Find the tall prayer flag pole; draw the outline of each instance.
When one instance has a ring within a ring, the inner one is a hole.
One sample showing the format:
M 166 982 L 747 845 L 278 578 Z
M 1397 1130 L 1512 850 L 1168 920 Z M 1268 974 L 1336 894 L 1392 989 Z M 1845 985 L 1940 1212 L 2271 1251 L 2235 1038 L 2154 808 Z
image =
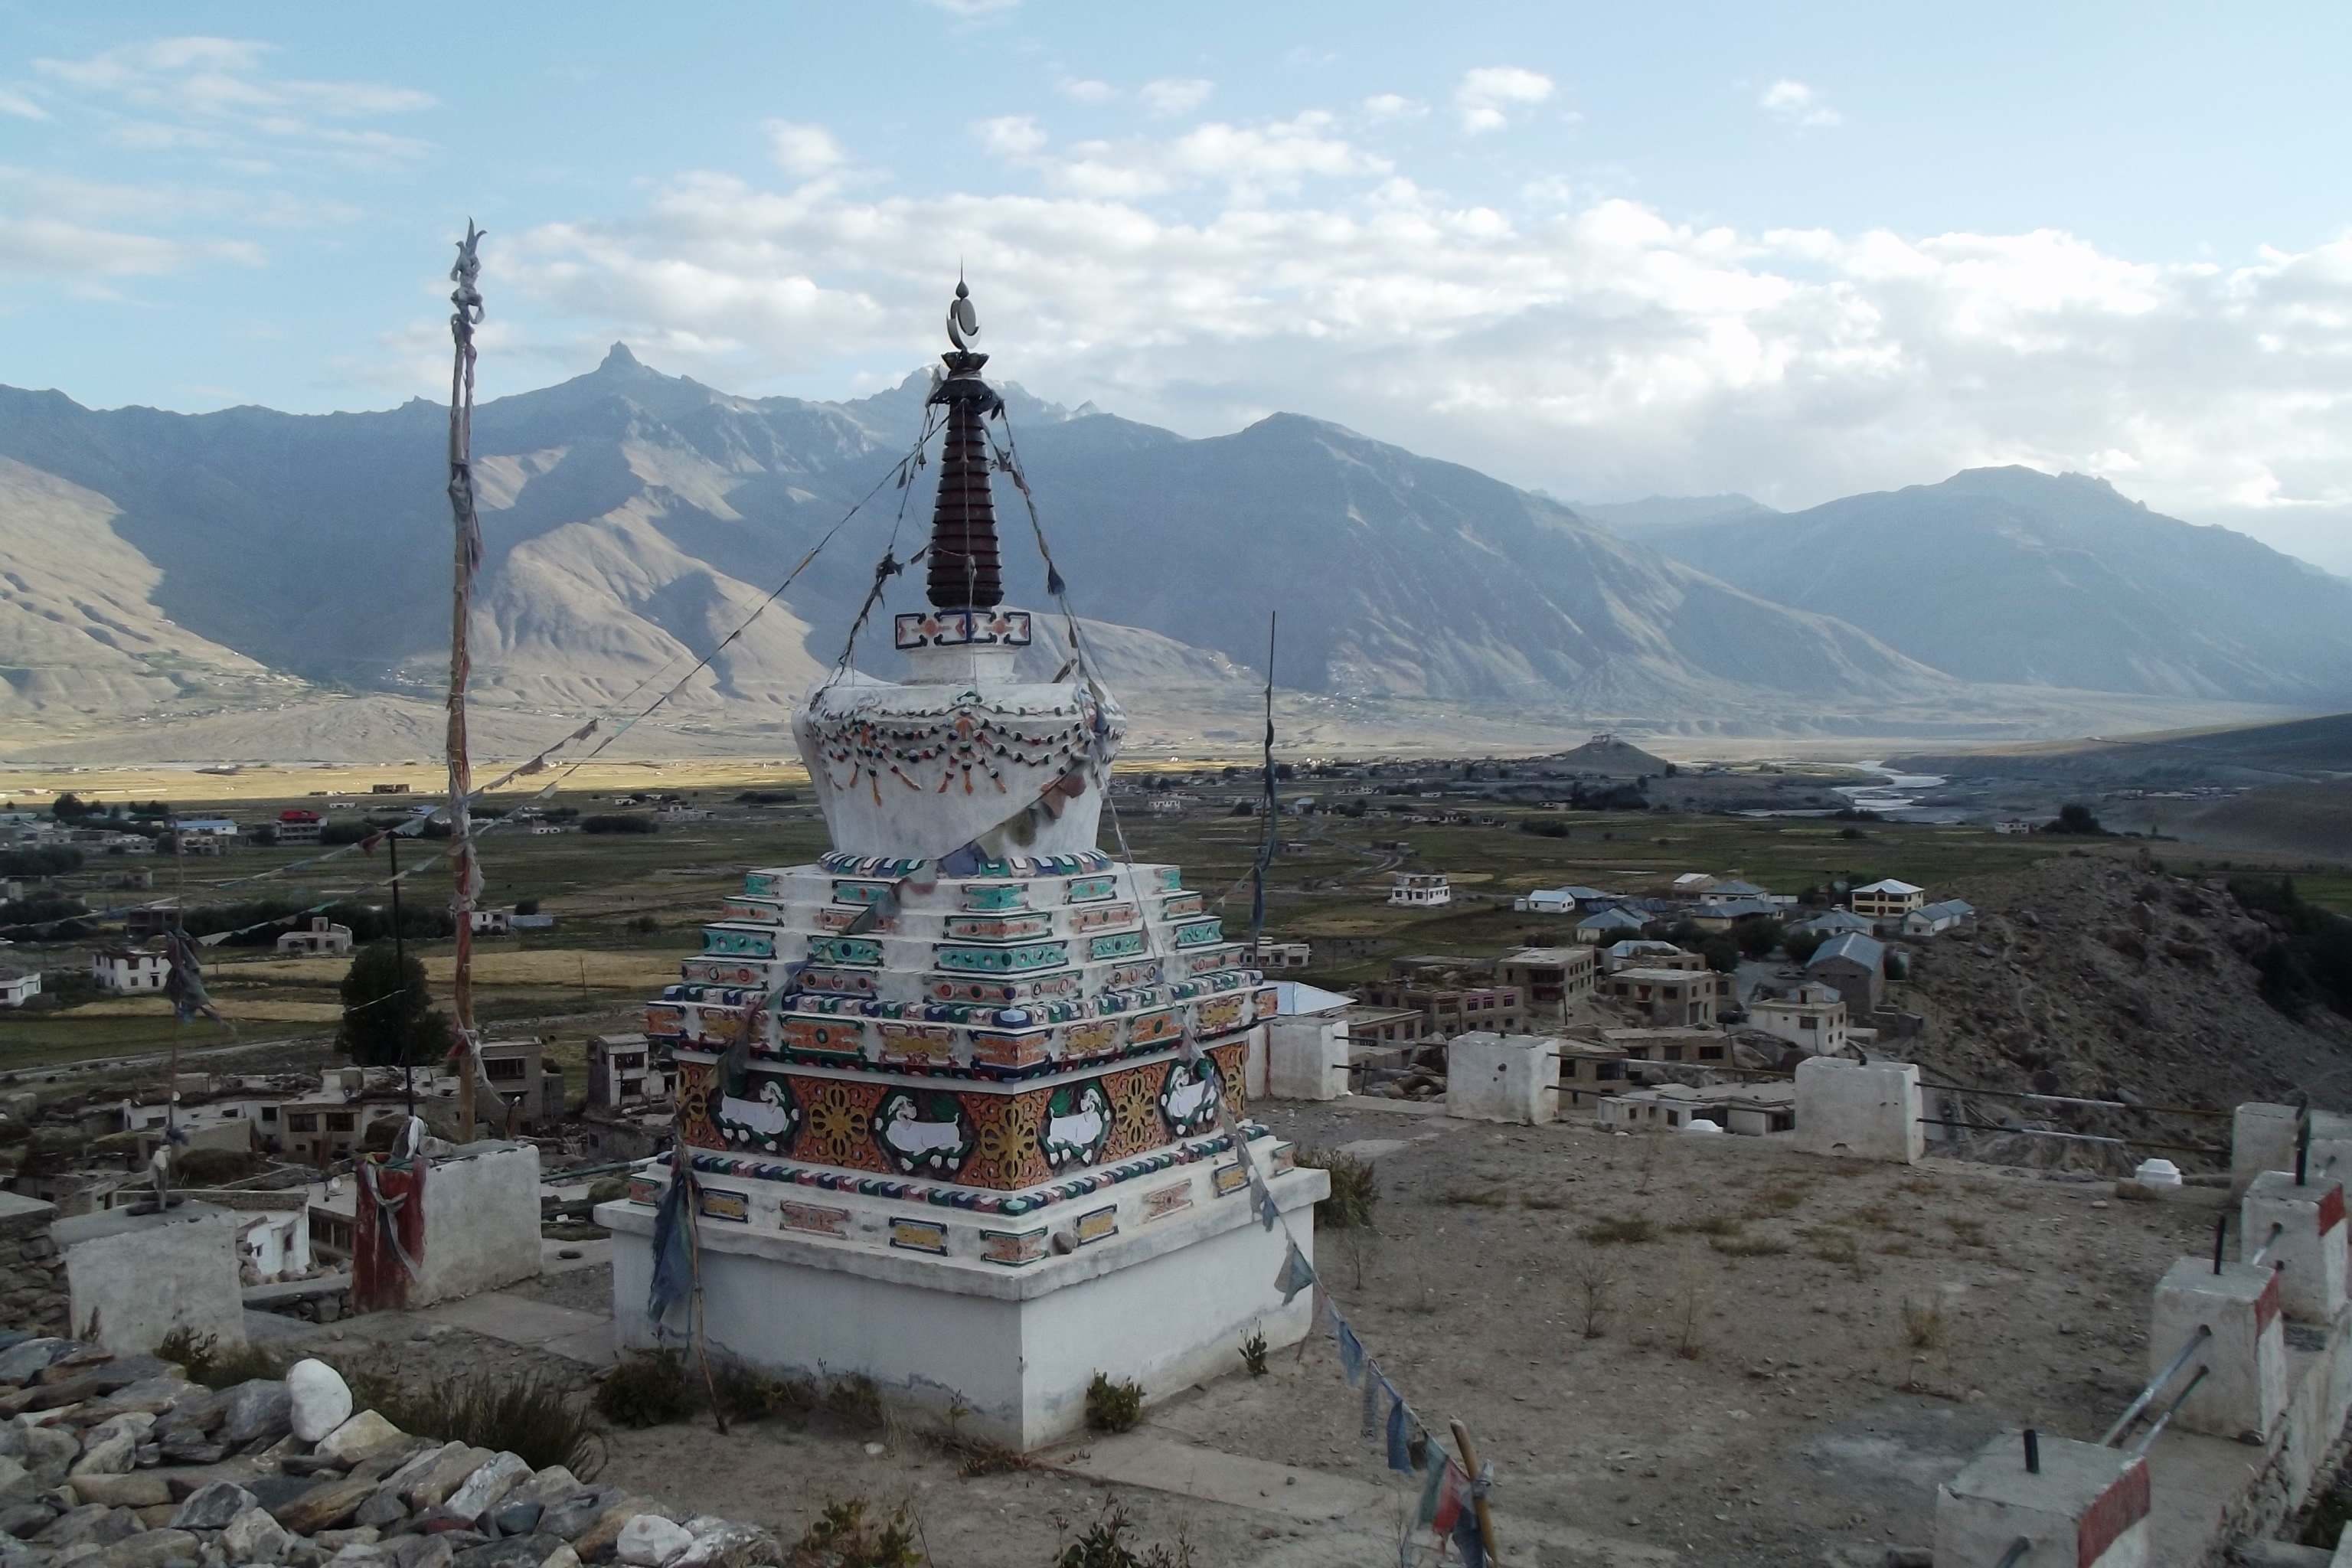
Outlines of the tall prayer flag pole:
M 470 220 L 449 278 L 458 286 L 452 293 L 454 354 L 448 457 L 448 489 L 455 528 L 453 605 L 446 742 L 456 945 L 453 984 L 453 1058 L 457 1079 L 460 1141 L 470 1143 L 477 1134 L 475 1044 L 471 1000 L 472 912 L 482 884 L 470 834 L 471 784 L 466 701 L 470 666 L 467 640 L 472 587 L 483 552 L 470 465 L 470 428 L 475 377 L 474 328 L 485 312 L 478 286 L 479 232 Z

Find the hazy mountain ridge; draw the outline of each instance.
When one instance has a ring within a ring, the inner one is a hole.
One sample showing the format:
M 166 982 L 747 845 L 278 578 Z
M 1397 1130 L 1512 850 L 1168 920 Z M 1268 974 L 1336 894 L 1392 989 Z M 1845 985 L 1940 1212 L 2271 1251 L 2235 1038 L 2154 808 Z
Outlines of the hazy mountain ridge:
M 1303 416 L 1276 415 L 1233 435 L 1197 440 L 1106 415 L 1074 414 L 1005 386 L 1013 430 L 1070 594 L 1130 706 L 1234 714 L 1262 675 L 1268 611 L 1282 613 L 1276 678 L 1306 700 L 1503 717 L 1673 729 L 1696 722 L 1864 731 L 1878 715 L 2023 711 L 2040 701 L 1969 686 L 1825 604 L 1786 605 L 1593 525 L 1572 507 Z M 904 561 L 926 536 L 933 480 L 927 467 L 902 490 L 887 482 L 919 426 L 927 374 L 852 403 L 739 397 L 647 369 L 618 345 L 595 372 L 478 409 L 474 439 L 487 552 L 472 637 L 483 700 L 558 713 L 599 711 L 625 692 L 661 690 L 741 621 L 859 496 L 872 498 L 787 593 L 680 692 L 681 718 L 764 732 L 838 655 L 886 540 Z M 187 691 L 234 708 L 236 682 L 303 680 L 340 689 L 425 696 L 446 677 L 449 543 L 444 486 L 446 410 L 421 400 L 379 413 L 295 416 L 244 407 L 205 416 L 82 408 L 59 394 L 0 389 L 0 453 L 18 484 L 0 484 L 0 568 L 24 574 L 27 517 L 58 495 L 119 544 L 120 619 L 162 651 L 79 660 L 7 652 L 0 710 L 81 721 L 186 713 Z M 1738 496 L 1631 504 L 1674 522 L 1673 540 L 1790 521 Z M 997 500 L 1012 602 L 1050 610 L 1019 492 L 1001 480 Z M 0 650 L 46 647 L 68 595 L 0 594 Z M 919 571 L 898 579 L 855 654 L 863 668 L 892 673 L 887 615 L 919 603 Z M 159 657 L 205 673 L 205 682 L 158 680 Z M 1735 508 L 1736 523 L 1705 521 L 1716 502 Z
M 2124 498 L 2103 479 L 2012 468 L 1968 470 L 1939 484 L 1841 499 L 1807 510 L 1660 530 L 1645 536 L 1656 549 L 1769 599 L 1845 618 L 1914 658 L 1964 679 L 2294 705 L 2339 706 L 2352 697 L 2352 584 L 2227 529 L 2183 523 Z

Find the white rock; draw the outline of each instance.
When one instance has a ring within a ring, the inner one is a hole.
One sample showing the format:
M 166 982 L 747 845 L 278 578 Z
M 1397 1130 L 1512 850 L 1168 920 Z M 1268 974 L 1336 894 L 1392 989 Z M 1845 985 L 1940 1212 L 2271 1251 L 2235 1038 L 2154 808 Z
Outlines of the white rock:
M 336 1369 L 314 1358 L 298 1362 L 288 1373 L 285 1380 L 290 1400 L 290 1416 L 293 1434 L 304 1443 L 316 1444 L 352 1418 L 354 1400 L 347 1384 Z
M 640 1514 L 629 1520 L 620 1531 L 615 1546 L 618 1560 L 635 1568 L 661 1568 L 684 1553 L 694 1544 L 694 1536 L 684 1527 L 654 1514 Z
M 500 1452 L 468 1477 L 444 1502 L 443 1507 L 453 1515 L 471 1520 L 490 1510 L 531 1474 L 530 1466 L 512 1452 Z
M 540 1568 L 581 1568 L 581 1561 L 575 1550 L 568 1542 L 560 1545 L 541 1563 Z
M 157 1418 L 152 1413 L 132 1412 L 116 1415 L 99 1424 L 85 1436 L 84 1442 L 86 1447 L 120 1435 L 130 1435 L 136 1440 L 142 1440 L 145 1433 L 155 1424 Z
M 128 1473 L 133 1468 L 138 1439 L 130 1433 L 118 1433 L 89 1445 L 68 1472 L 72 1476 L 89 1476 Z
M 267 1511 L 256 1505 L 238 1513 L 222 1531 L 218 1542 L 231 1562 L 238 1563 L 281 1563 L 296 1542 L 297 1538 L 279 1525 Z
M 333 1458 L 347 1467 L 400 1442 L 405 1435 L 375 1411 L 360 1411 L 319 1441 L 318 1453 Z

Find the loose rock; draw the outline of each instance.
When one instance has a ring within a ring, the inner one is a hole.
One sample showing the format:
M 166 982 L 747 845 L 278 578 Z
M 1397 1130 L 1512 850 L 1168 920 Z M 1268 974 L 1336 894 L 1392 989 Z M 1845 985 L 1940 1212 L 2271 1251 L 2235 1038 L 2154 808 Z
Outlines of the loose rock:
M 313 1358 L 296 1363 L 287 1374 L 286 1383 L 289 1399 L 289 1423 L 293 1434 L 306 1443 L 319 1443 L 352 1417 L 353 1403 L 350 1388 L 340 1373 L 327 1363 Z

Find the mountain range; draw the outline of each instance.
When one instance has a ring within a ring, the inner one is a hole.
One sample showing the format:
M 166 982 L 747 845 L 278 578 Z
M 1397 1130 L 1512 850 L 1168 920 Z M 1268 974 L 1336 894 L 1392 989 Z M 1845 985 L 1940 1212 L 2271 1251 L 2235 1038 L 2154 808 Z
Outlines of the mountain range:
M 2238 535 L 2163 519 L 2082 478 L 2000 469 L 1785 515 L 1733 496 L 1580 509 L 1300 415 L 1276 414 L 1231 435 L 1195 440 L 1088 408 L 1072 412 L 1005 386 L 1009 431 L 1045 536 L 1108 679 L 1168 743 L 1232 733 L 1263 677 L 1269 614 L 1280 612 L 1275 670 L 1297 732 L 1338 743 L 1569 744 L 1591 727 L 1691 732 L 2022 733 L 2118 711 L 2195 723 L 2242 703 L 2310 707 L 2352 696 L 2352 587 Z M 425 749 L 446 660 L 450 570 L 443 407 L 420 400 L 383 412 L 297 416 L 247 406 L 205 415 L 84 408 L 61 394 L 0 388 L 0 727 L 15 753 L 160 757 L 374 755 Z M 643 705 L 717 647 L 664 714 L 674 750 L 780 748 L 788 705 L 839 658 L 884 549 L 905 560 L 927 532 L 931 470 L 890 482 L 921 425 L 928 374 L 856 402 L 738 397 L 647 368 L 619 344 L 592 374 L 482 405 L 473 426 L 486 552 L 470 637 L 487 730 L 519 745 L 570 717 Z M 1022 495 L 1004 476 L 995 483 L 1012 601 L 1051 609 Z M 889 674 L 887 613 L 919 601 L 919 572 L 900 577 L 849 658 Z M 792 563 L 823 543 L 803 574 L 769 604 Z

